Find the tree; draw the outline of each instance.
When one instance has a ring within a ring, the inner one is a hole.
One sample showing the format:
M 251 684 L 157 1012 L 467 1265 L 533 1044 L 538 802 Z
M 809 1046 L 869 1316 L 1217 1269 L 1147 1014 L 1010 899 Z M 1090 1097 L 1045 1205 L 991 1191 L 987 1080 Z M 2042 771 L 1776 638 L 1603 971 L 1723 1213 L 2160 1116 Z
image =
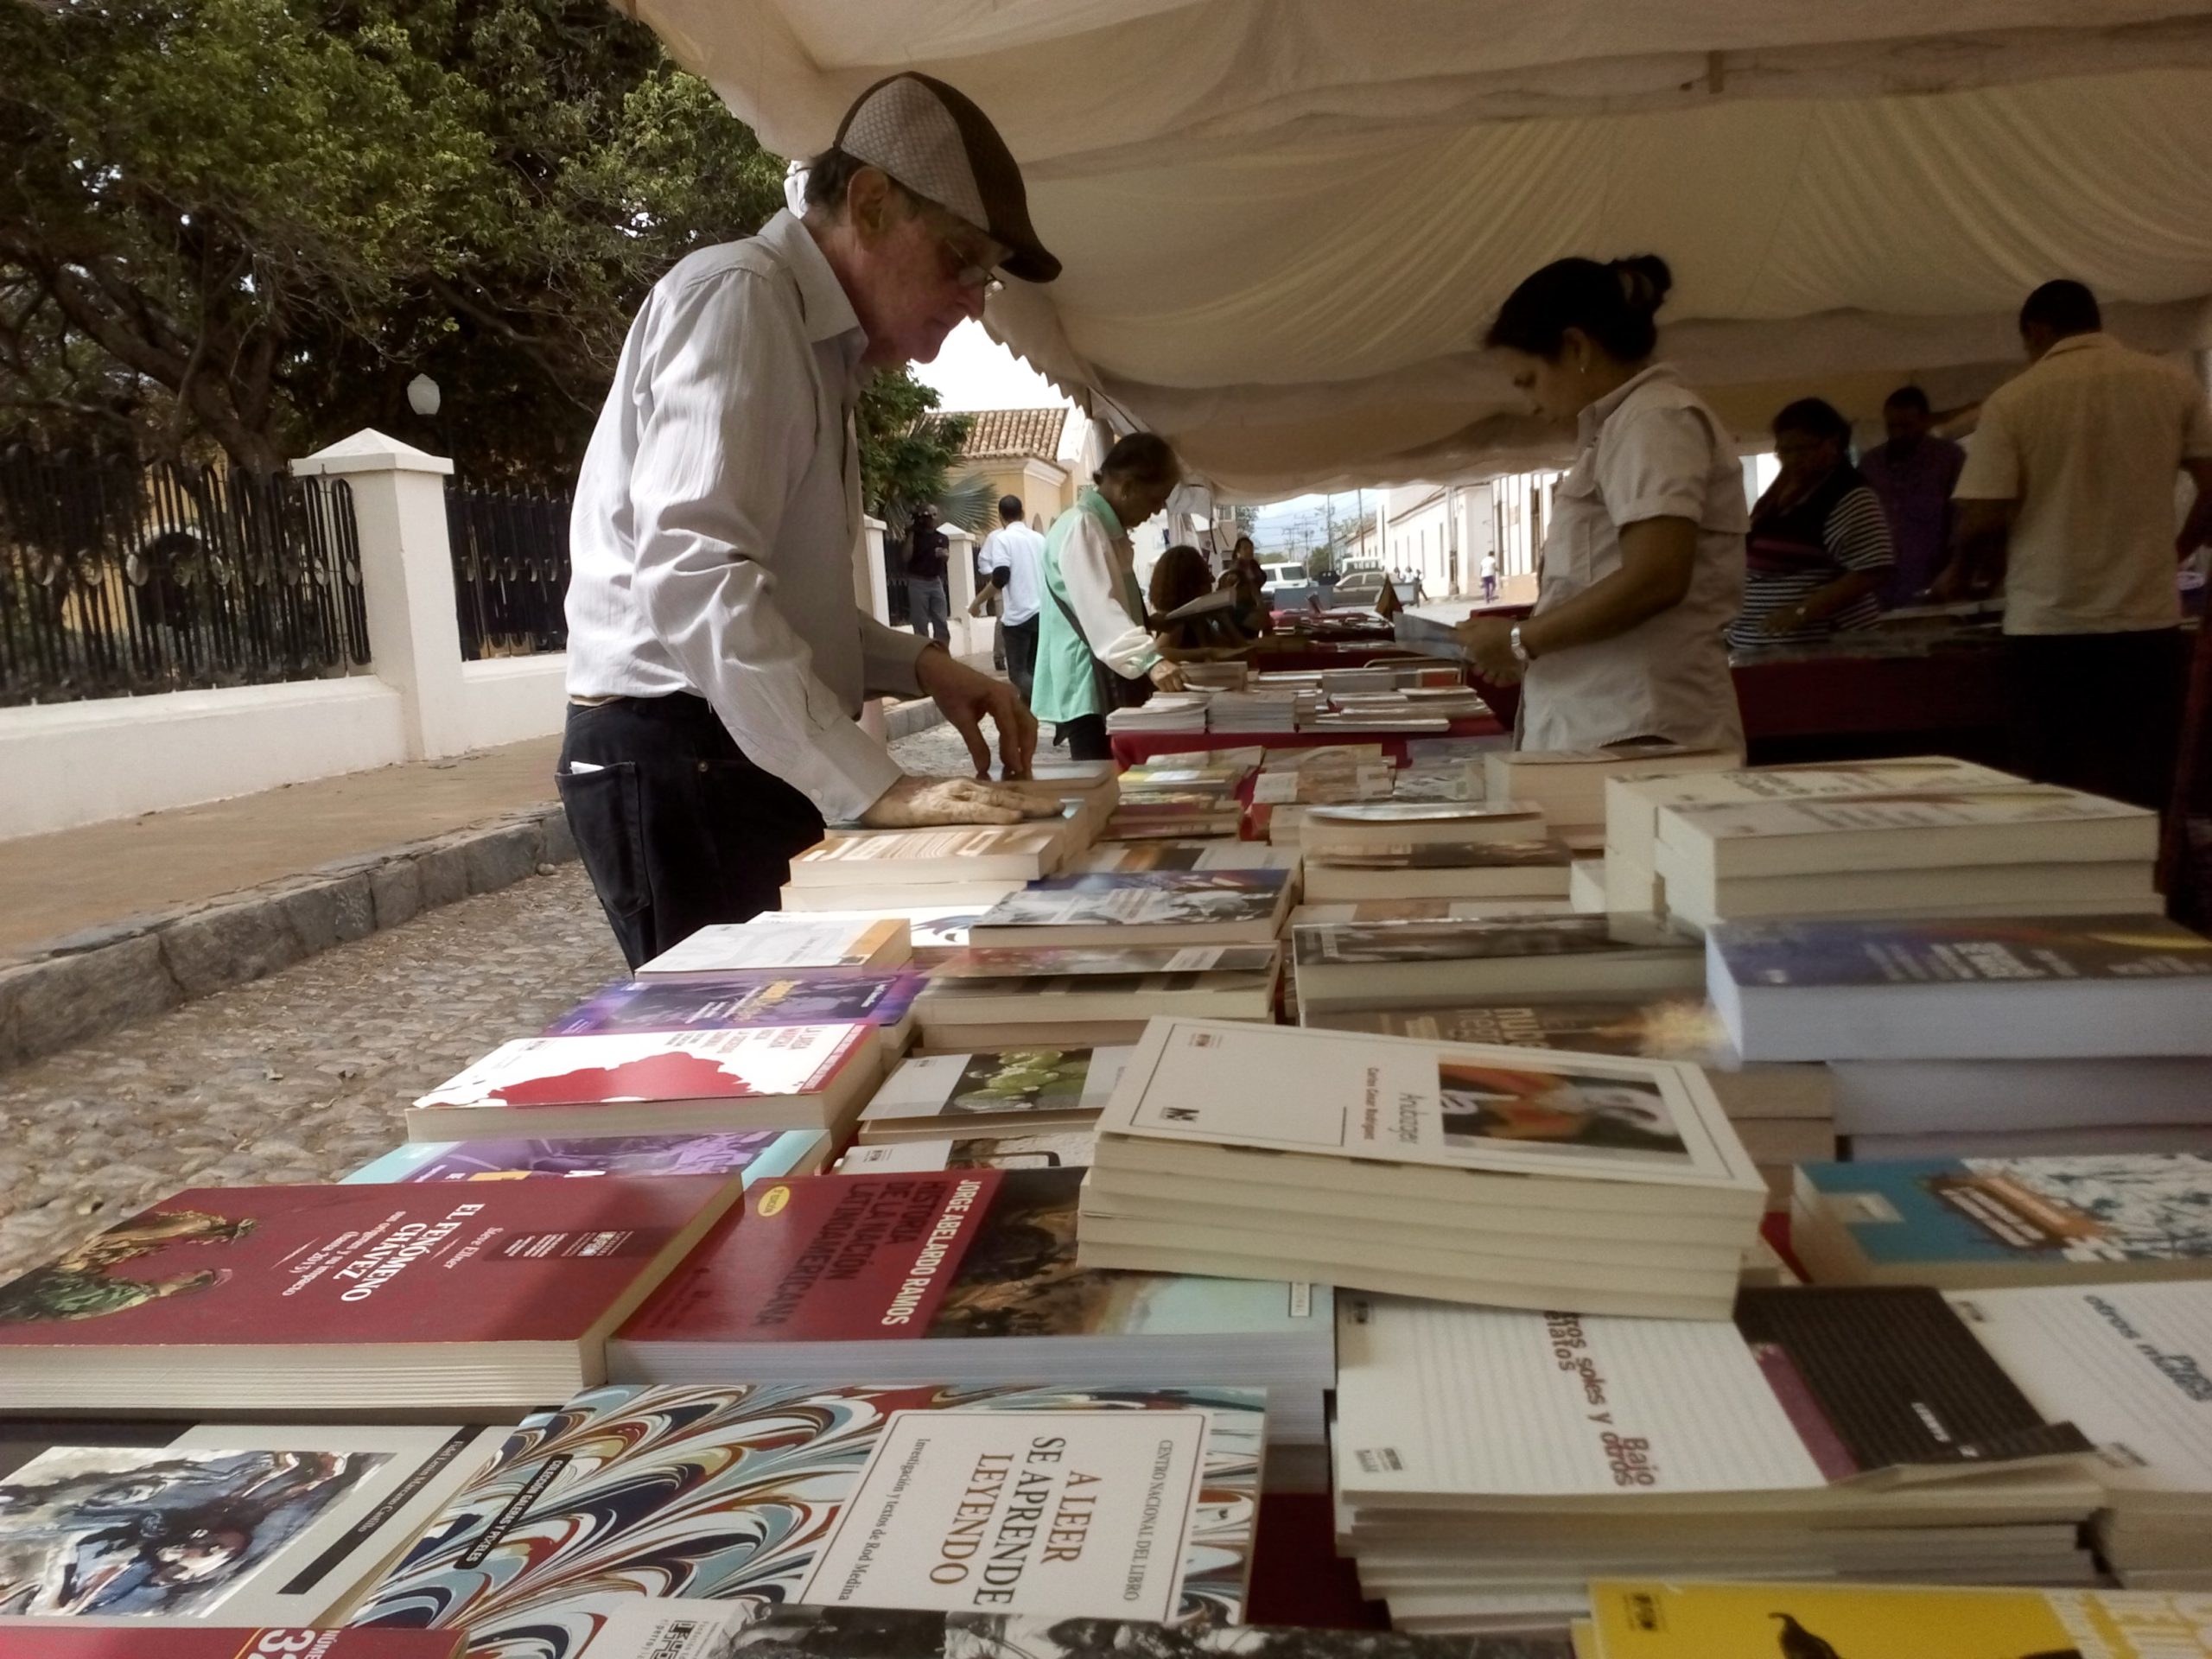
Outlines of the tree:
M 938 503 L 945 493 L 951 467 L 958 458 L 972 423 L 967 415 L 938 415 L 939 394 L 903 369 L 873 379 L 861 399 L 855 423 L 861 454 L 863 501 L 868 512 L 883 519 L 893 537 L 903 536 L 917 507 Z
M 781 168 L 700 81 L 673 68 L 651 33 L 588 0 L 0 0 L 0 435 L 125 438 L 160 454 L 210 443 L 257 471 L 366 423 L 440 444 L 471 474 L 562 475 L 579 459 L 630 320 L 650 283 L 692 246 L 750 232 L 779 206 Z M 404 386 L 419 372 L 440 382 L 445 407 L 429 431 L 406 410 Z

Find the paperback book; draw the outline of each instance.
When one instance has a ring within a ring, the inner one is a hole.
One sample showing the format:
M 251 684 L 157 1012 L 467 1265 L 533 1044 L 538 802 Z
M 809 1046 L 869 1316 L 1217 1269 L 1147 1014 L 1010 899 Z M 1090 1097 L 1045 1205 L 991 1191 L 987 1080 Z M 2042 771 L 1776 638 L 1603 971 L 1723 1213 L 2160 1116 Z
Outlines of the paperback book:
M 1062 822 L 1001 826 L 893 830 L 831 839 L 792 859 L 791 885 L 797 888 L 874 887 L 942 880 L 1033 880 L 1051 873 L 1069 849 L 1071 840 Z
M 732 1603 L 757 1616 L 793 1603 L 963 1611 L 983 1605 L 1008 1613 L 1235 1624 L 1241 1618 L 1256 1509 L 1262 1403 L 1251 1390 L 968 1387 L 918 1384 L 872 1386 L 606 1387 L 524 1421 L 487 1472 L 465 1490 L 353 1616 L 367 1628 L 465 1627 L 476 1659 L 526 1651 L 540 1659 L 573 1659 L 609 1616 L 644 1594 Z
M 533 1130 L 545 1138 L 742 1130 L 839 1128 L 882 1072 L 875 1027 L 842 1024 L 709 1031 L 544 1037 L 512 1040 L 412 1104 L 405 1115 L 410 1140 L 503 1138 Z
M 757 1130 L 711 1135 L 618 1136 L 560 1141 L 497 1141 L 406 1143 L 343 1178 L 346 1185 L 451 1181 L 505 1181 L 524 1179 L 587 1179 L 606 1176 L 711 1175 L 740 1177 L 748 1186 L 757 1179 L 815 1173 L 829 1155 L 830 1139 L 819 1130 Z
M 580 1181 L 531 1180 L 448 1185 L 283 1185 L 188 1190 L 101 1232 L 0 1288 L 0 1411 L 104 1412 L 127 1415 L 295 1409 L 473 1413 L 526 1406 L 598 1381 L 604 1338 L 743 1193 L 736 1179 L 670 1176 Z
M 862 1141 L 973 1137 L 1005 1133 L 1046 1133 L 1093 1125 L 1128 1059 L 1128 1048 L 1045 1047 L 912 1058 L 901 1063 L 861 1113 L 858 1134 Z
M 921 972 L 894 969 L 830 971 L 709 979 L 702 976 L 671 981 L 638 979 L 612 984 L 545 1027 L 544 1037 L 643 1033 L 727 1030 L 770 1027 L 861 1024 L 879 1028 L 894 1051 L 903 1050 L 911 1026 L 913 1002 L 927 982 Z
M 1027 1169 L 1088 1168 L 1093 1161 L 1096 1135 L 1084 1130 L 858 1143 L 837 1160 L 836 1173 L 882 1173 L 897 1171 L 983 1168 Z
M 1268 944 L 1276 937 L 1292 894 L 1291 873 L 1280 869 L 1230 869 L 1207 871 L 1090 874 L 1037 881 L 997 904 L 970 931 L 971 943 L 985 946 L 1044 944 L 1132 946 L 1150 943 L 1205 944 Z
M 810 1605 L 789 1608 L 741 1629 L 728 1659 L 1098 1659 L 1104 1655 L 1144 1656 L 1146 1659 L 1575 1659 L 1570 1643 L 1562 1638 L 1433 1637 L 1369 1630 L 1279 1629 L 1211 1624 L 1157 1624 L 1096 1620 L 1068 1621 L 987 1611 L 931 1612 L 839 1609 Z
M 1648 915 L 1554 915 L 1423 921 L 1300 925 L 1293 928 L 1293 953 L 1301 1010 L 1433 1005 L 1510 998 L 1574 998 L 1686 990 L 1703 986 L 1704 955 L 1694 934 Z
M 251 1627 L 179 1619 L 104 1622 L 97 1619 L 15 1620 L 0 1614 L 0 1644 L 11 1659 L 459 1659 L 466 1645 L 465 1633 L 455 1631 L 364 1631 L 340 1628 Z M 692 1656 L 670 1655 L 667 1659 L 693 1659 Z
M 826 912 L 807 915 L 771 911 L 740 925 L 712 925 L 701 928 L 637 969 L 639 978 L 716 977 L 734 973 L 773 973 L 899 966 L 912 956 L 908 931 L 902 918 Z
M 1413 845 L 1307 846 L 1304 886 L 1308 897 L 1319 903 L 1419 897 L 1565 899 L 1568 894 L 1572 853 L 1557 840 L 1523 841 L 1490 840 L 1468 842 L 1425 842 Z
M 2077 1158 L 1985 1158 L 1923 1162 L 1815 1163 L 1799 1168 L 1792 1243 L 1815 1281 L 1841 1283 L 1904 1282 L 1959 1288 L 2212 1276 L 2212 1157 L 2180 1153 Z

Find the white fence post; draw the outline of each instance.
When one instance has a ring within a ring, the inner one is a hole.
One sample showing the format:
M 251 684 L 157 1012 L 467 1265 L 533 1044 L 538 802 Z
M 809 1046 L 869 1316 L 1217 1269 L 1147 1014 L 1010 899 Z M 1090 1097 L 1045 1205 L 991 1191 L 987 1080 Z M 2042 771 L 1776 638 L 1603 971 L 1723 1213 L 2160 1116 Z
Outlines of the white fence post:
M 443 480 L 453 472 L 453 463 L 367 428 L 290 465 L 296 476 L 343 477 L 351 491 L 358 535 L 372 672 L 400 694 L 408 758 L 429 759 L 462 753 L 470 748 Z

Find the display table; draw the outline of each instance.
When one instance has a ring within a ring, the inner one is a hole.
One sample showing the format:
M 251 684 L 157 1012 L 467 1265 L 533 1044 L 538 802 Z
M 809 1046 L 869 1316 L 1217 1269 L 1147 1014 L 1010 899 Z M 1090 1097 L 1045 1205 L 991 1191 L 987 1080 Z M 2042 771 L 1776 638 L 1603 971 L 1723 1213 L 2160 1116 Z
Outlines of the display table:
M 1356 1569 L 1335 1554 L 1332 1497 L 1326 1493 L 1274 1493 L 1262 1498 L 1245 1623 L 1258 1624 L 1379 1630 L 1389 1628 L 1382 1604 L 1361 1599 Z
M 1402 662 L 1411 665 L 1432 665 L 1437 661 L 1410 652 L 1386 633 L 1369 641 L 1303 641 L 1272 648 L 1263 645 L 1254 651 L 1249 661 L 1253 672 L 1303 672 L 1365 667 L 1380 661 Z
M 1399 766 L 1406 764 L 1408 740 L 1426 737 L 1475 738 L 1500 735 L 1505 729 L 1494 717 L 1478 715 L 1452 721 L 1446 732 L 1392 733 L 1388 731 L 1232 733 L 1157 731 L 1116 734 L 1111 738 L 1113 758 L 1121 769 L 1141 765 L 1158 754 L 1254 747 L 1273 749 L 1291 749 L 1376 743 Z
M 1938 752 L 2002 765 L 2005 758 L 2006 705 L 2001 652 L 1991 640 L 1936 648 L 1919 655 L 1827 654 L 1740 663 L 1732 670 L 1745 731 L 1748 759 L 1755 765 Z

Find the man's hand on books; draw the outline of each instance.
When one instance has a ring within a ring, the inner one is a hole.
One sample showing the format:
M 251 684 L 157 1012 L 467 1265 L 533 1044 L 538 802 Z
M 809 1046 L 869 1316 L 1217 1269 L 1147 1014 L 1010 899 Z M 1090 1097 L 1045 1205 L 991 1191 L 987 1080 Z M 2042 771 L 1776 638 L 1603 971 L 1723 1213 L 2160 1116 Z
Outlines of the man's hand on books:
M 899 829 L 960 823 L 1011 825 L 1029 818 L 1058 817 L 1059 806 L 998 785 L 963 779 L 945 779 L 908 775 L 901 777 L 861 816 L 860 823 L 872 829 Z
M 931 644 L 916 658 L 916 673 L 921 690 L 933 699 L 965 741 L 978 779 L 988 779 L 992 769 L 990 745 L 982 730 L 982 719 L 988 715 L 996 729 L 1002 773 L 1008 778 L 1027 777 L 1034 754 L 1038 722 L 1011 684 L 963 665 L 941 646 Z
M 1184 690 L 1186 685 L 1185 677 L 1179 664 L 1162 658 L 1148 672 L 1148 677 L 1155 688 L 1165 692 L 1179 692 Z
M 1511 650 L 1512 621 L 1497 618 L 1479 617 L 1455 625 L 1453 632 L 1471 664 L 1485 677 L 1496 683 L 1513 683 L 1522 678 L 1524 667 Z

